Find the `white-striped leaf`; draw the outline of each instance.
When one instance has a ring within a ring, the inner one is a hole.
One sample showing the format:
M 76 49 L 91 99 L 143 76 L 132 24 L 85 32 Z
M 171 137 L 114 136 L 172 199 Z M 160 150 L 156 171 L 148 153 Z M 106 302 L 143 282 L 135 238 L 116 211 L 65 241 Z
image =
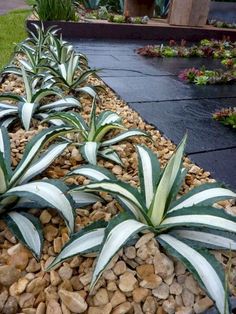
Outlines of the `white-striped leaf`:
M 24 67 L 21 67 L 22 75 L 24 83 L 25 90 L 26 94 L 26 102 L 33 102 L 32 99 L 32 91 L 29 80 L 29 75 L 28 77 L 26 71 Z
M 62 99 L 61 99 L 46 105 L 44 105 L 40 107 L 40 111 L 48 111 L 46 110 L 54 111 L 58 110 L 62 108 L 79 108 L 81 107 L 81 103 L 76 99 L 72 97 L 66 97 Z
M 41 173 L 46 169 L 47 169 L 50 164 L 59 156 L 60 156 L 63 151 L 71 144 L 69 143 L 56 143 L 58 144 L 51 145 L 50 148 L 35 161 L 20 179 L 19 182 L 20 184 L 28 182 L 30 180 L 37 175 Z
M 0 103 L 0 110 L 13 109 L 15 109 L 17 113 L 17 108 L 16 105 L 3 103 Z
M 185 146 L 187 137 L 185 136 L 176 151 L 172 156 L 165 168 L 159 183 L 152 203 L 149 210 L 149 215 L 154 226 L 158 226 L 161 222 L 166 208 L 166 205 L 169 195 L 180 169 Z
M 10 181 L 11 186 L 13 186 L 21 176 L 23 176 L 32 163 L 37 157 L 41 150 L 48 142 L 49 141 L 60 135 L 65 134 L 73 130 L 73 128 L 64 126 L 54 126 L 40 132 L 40 133 L 33 137 L 33 139 L 26 145 L 23 156 L 20 162 L 15 170 L 13 175 Z
M 34 103 L 30 103 L 24 102 L 25 103 L 20 103 L 18 104 L 19 112 L 20 117 L 23 125 L 26 131 L 28 131 L 29 130 L 32 118 L 32 117 L 34 113 L 37 109 L 38 105 Z
M 199 185 L 201 186 L 195 188 L 185 195 L 180 198 L 175 202 L 172 205 L 169 211 L 167 212 L 171 212 L 180 209 L 184 207 L 190 207 L 196 205 L 211 205 L 221 200 L 236 198 L 236 193 L 233 192 L 227 189 L 222 187 L 217 183 L 212 183 L 214 184 L 207 184 Z
M 212 207 L 202 206 L 192 206 L 194 207 L 185 208 L 174 211 L 166 216 L 164 220 L 161 223 L 159 227 L 164 229 L 168 228 L 172 228 L 180 226 L 189 226 L 200 227 L 204 226 L 210 228 L 219 230 L 223 230 L 229 232 L 235 232 L 236 228 L 236 217 L 228 214 L 222 209 L 217 209 Z
M 57 210 L 59 214 L 63 217 L 70 232 L 73 232 L 74 228 L 74 215 L 73 202 L 71 197 L 67 193 L 67 189 L 65 185 L 61 182 L 52 180 L 44 181 L 37 181 L 29 183 L 9 189 L 7 193 L 5 193 L 5 197 L 11 196 L 24 197 L 34 201 L 39 202 L 42 207 L 43 203 L 45 207 L 49 207 Z
M 144 146 L 137 145 L 138 161 L 139 176 L 140 186 L 141 193 L 145 199 L 146 207 L 149 208 L 153 199 L 155 190 L 160 177 L 160 164 L 156 156 L 151 150 Z
M 60 253 L 47 268 L 46 271 L 48 271 L 64 261 L 77 255 L 86 255 L 90 253 L 97 253 L 99 250 L 104 237 L 106 227 L 107 223 L 102 221 L 98 221 L 84 228 L 79 232 L 72 235 L 70 239 L 62 249 Z
M 236 251 L 236 234 L 218 230 L 212 230 L 214 229 L 207 230 L 203 228 L 186 228 L 182 227 L 184 228 L 178 228 L 168 233 L 176 237 L 189 241 L 191 246 L 194 244 L 195 245 L 202 248 L 204 247 L 210 249 L 220 249 Z
M 109 124 L 121 124 L 122 120 L 120 116 L 116 113 L 111 111 L 105 111 L 101 113 L 100 113 L 96 120 L 96 125 L 98 130 L 99 128 Z
M 86 142 L 81 146 L 80 151 L 85 160 L 89 163 L 93 165 L 96 165 L 97 161 L 97 154 L 99 146 L 99 143 L 93 142 Z
M 82 207 L 87 206 L 94 203 L 98 202 L 102 202 L 104 201 L 102 198 L 95 194 L 83 192 L 84 191 L 71 191 L 69 192 L 74 201 L 78 207 Z
M 41 226 L 39 220 L 32 215 L 26 213 L 13 211 L 4 215 L 3 219 L 7 224 L 7 225 L 10 230 L 19 241 L 23 243 L 27 247 L 28 247 L 38 261 L 40 259 L 43 243 L 43 234 Z
M 114 124 L 108 124 L 99 128 L 98 129 L 96 125 L 96 132 L 94 133 L 93 140 L 98 142 L 102 142 L 102 140 L 107 133 L 111 130 L 118 129 L 127 130 L 126 128 L 119 124 L 118 124 L 112 123 Z
M 108 146 L 113 145 L 121 141 L 134 136 L 141 136 L 150 137 L 150 135 L 145 132 L 138 129 L 130 129 L 129 131 L 123 132 L 109 140 L 102 142 L 101 146 Z
M 110 221 L 108 226 L 105 231 L 105 236 L 104 240 L 102 244 L 102 248 L 97 260 L 96 265 L 94 270 L 91 284 L 91 288 L 93 288 L 100 277 L 104 271 L 106 267 L 116 253 L 131 239 L 140 232 L 149 228 L 146 224 L 141 223 L 134 219 L 130 218 L 130 216 L 126 214 L 120 214 Z
M 17 118 L 15 117 L 11 117 L 7 118 L 0 122 L 0 126 L 3 127 L 8 128 L 13 122 L 17 120 Z
M 0 119 L 4 119 L 3 118 L 17 114 L 18 111 L 17 108 L 13 108 L 9 109 L 5 109 L 1 111 L 0 112 Z
M 111 179 L 112 180 L 116 180 L 116 177 L 109 171 L 105 168 L 97 166 L 89 165 L 84 165 L 86 166 L 82 166 L 68 173 L 67 176 L 70 176 L 79 175 L 87 177 L 92 180 L 95 181 L 99 181 Z
M 3 155 L 3 154 L 0 150 L 0 194 L 1 194 L 5 193 L 8 187 L 9 181 L 8 174 L 5 162 Z
M 74 89 L 77 91 L 75 92 L 87 94 L 93 98 L 98 98 L 98 95 L 94 88 L 93 88 L 89 86 L 86 86 L 78 88 Z
M 116 151 L 115 152 L 112 148 L 109 148 L 101 150 L 98 151 L 98 155 L 106 159 L 114 162 L 122 166 L 123 166 L 123 163 Z
M 220 265 L 214 257 L 205 251 L 199 251 L 191 247 L 179 240 L 169 235 L 164 234 L 157 237 L 158 240 L 165 249 L 172 255 L 176 257 L 182 261 L 185 265 L 193 274 L 196 279 L 202 288 L 204 288 L 209 295 L 215 302 L 218 310 L 220 314 L 230 314 L 227 291 L 226 291 L 224 274 Z
M 11 161 L 11 152 L 10 139 L 7 130 L 3 127 L 1 127 L 0 130 L 0 151 L 3 153 L 4 163 L 6 167 L 8 175 L 10 176 L 12 174 Z

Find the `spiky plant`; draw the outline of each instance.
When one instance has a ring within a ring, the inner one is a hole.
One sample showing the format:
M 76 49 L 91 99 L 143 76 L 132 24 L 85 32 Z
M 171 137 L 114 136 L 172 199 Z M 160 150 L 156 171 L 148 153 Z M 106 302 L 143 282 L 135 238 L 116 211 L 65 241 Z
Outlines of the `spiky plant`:
M 11 159 L 10 142 L 9 137 L 5 128 L 0 127 L 0 211 L 1 219 L 5 220 L 9 228 L 19 241 L 20 241 L 29 248 L 38 260 L 40 256 L 43 242 L 42 229 L 37 218 L 28 213 L 22 212 L 21 209 L 32 208 L 53 208 L 62 216 L 70 232 L 74 232 L 74 202 L 70 195 L 67 194 L 67 188 L 65 184 L 58 180 L 39 180 L 33 181 L 32 179 L 43 172 L 68 146 L 70 143 L 64 141 L 49 145 L 47 149 L 42 151 L 48 143 L 52 141 L 57 135 L 62 135 L 72 130 L 72 127 L 52 127 L 42 131 L 31 139 L 26 146 L 21 160 L 14 171 L 11 166 Z
M 41 105 L 40 102 L 47 96 L 56 95 L 61 97 L 59 92 L 52 88 L 36 88 L 38 81 L 37 77 L 32 78 L 27 75 L 25 69 L 23 68 L 21 69 L 25 90 L 25 96 L 18 95 L 5 93 L 0 95 L 0 100 L 4 100 L 17 101 L 18 103 L 16 104 L 0 103 L 0 119 L 1 125 L 7 127 L 18 119 L 20 119 L 23 126 L 27 131 L 30 127 L 31 123 L 33 117 L 37 119 L 37 114 L 42 113 L 46 114 L 52 112 L 64 110 L 71 108 L 80 107 L 80 102 L 72 97 L 66 97 L 56 101 L 50 103 L 45 105 Z
M 79 137 L 79 142 L 74 144 L 80 147 L 80 151 L 86 161 L 94 165 L 97 163 L 97 155 L 122 165 L 122 161 L 112 147 L 114 145 L 125 139 L 135 136 L 149 136 L 148 134 L 138 129 L 132 129 L 128 130 L 123 126 L 121 117 L 117 113 L 110 111 L 102 111 L 96 118 L 96 99 L 94 99 L 90 115 L 90 119 L 88 125 L 80 114 L 75 112 L 61 112 L 49 115 L 48 120 L 55 124 L 60 125 L 66 125 L 73 126 L 78 133 Z M 117 129 L 125 130 L 125 131 L 107 140 L 103 139 L 110 131 Z
M 58 64 L 55 66 L 45 66 L 44 68 L 49 74 L 44 80 L 44 86 L 51 87 L 56 86 L 60 88 L 64 91 L 68 93 L 85 93 L 93 97 L 97 96 L 97 86 L 91 86 L 88 82 L 88 78 L 96 74 L 97 70 L 87 69 L 89 70 L 81 70 L 81 56 L 72 51 L 68 59 L 63 63 Z
M 74 194 L 81 191 L 98 192 L 104 191 L 116 196 L 126 212 L 117 215 L 108 224 L 100 223 L 92 224 L 74 235 L 51 264 L 49 270 L 68 258 L 77 255 L 97 252 L 98 256 L 91 283 L 92 289 L 112 258 L 128 241 L 144 231 L 150 231 L 156 233 L 156 239 L 167 252 L 180 260 L 193 274 L 199 284 L 215 302 L 218 310 L 221 314 L 230 314 L 230 309 L 223 271 L 215 258 L 207 249 L 215 248 L 219 249 L 236 250 L 236 217 L 229 215 L 222 209 L 210 206 L 217 201 L 236 197 L 235 193 L 217 184 L 205 184 L 194 189 L 185 195 L 177 199 L 177 195 L 186 173 L 182 166 L 182 159 L 186 140 L 186 136 L 163 170 L 160 169 L 160 165 L 154 153 L 144 146 L 137 146 L 139 165 L 140 188 L 136 188 L 114 178 L 109 172 L 94 166 L 90 166 L 79 168 L 71 173 L 71 175 L 85 175 L 91 179 L 99 182 L 76 188 L 70 192 Z

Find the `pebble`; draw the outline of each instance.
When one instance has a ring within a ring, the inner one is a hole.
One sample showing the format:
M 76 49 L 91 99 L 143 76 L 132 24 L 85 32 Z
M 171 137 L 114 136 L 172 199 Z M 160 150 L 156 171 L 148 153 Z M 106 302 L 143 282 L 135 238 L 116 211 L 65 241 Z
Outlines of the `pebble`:
M 152 233 L 148 233 L 144 235 L 136 242 L 135 247 L 137 249 L 146 244 L 154 237 L 154 234 Z
M 113 294 L 113 295 L 110 302 L 111 302 L 112 308 L 113 308 L 119 305 L 120 304 L 124 303 L 126 301 L 126 297 L 125 294 L 118 290 Z
M 135 247 L 126 247 L 124 250 L 124 252 L 125 256 L 129 259 L 134 259 L 136 256 L 136 251 Z
M 193 306 L 194 302 L 194 294 L 188 290 L 189 289 L 184 288 L 182 293 L 182 297 L 184 306 L 188 307 L 189 306 Z
M 180 295 L 182 292 L 182 287 L 179 283 L 175 282 L 176 283 L 171 284 L 170 289 L 170 294 L 175 295 Z
M 148 296 L 149 290 L 141 287 L 137 287 L 139 288 L 134 289 L 132 293 L 133 298 L 134 302 L 139 303 L 143 302 L 146 298 Z
M 172 260 L 162 253 L 158 252 L 157 252 L 154 257 L 153 261 L 155 270 L 156 275 L 157 274 L 164 279 L 172 275 L 174 271 L 174 264 Z
M 0 295 L 0 314 L 2 310 L 6 301 L 7 301 L 8 296 L 8 292 L 9 291 L 5 290 L 1 292 Z
M 108 303 L 107 305 L 100 307 L 89 307 L 88 312 L 88 314 L 110 314 L 112 310 L 112 306 L 111 303 Z
M 54 286 L 58 286 L 61 282 L 62 280 L 58 273 L 58 272 L 55 271 L 55 270 L 51 270 L 53 271 L 50 271 L 50 281 L 53 287 Z
M 198 314 L 202 313 L 208 309 L 212 306 L 213 306 L 214 303 L 213 302 L 209 297 L 206 297 L 199 300 L 199 301 L 194 304 L 194 310 L 196 314 Z
M 54 240 L 58 233 L 58 229 L 51 225 L 47 225 L 44 229 L 44 237 L 45 237 L 47 241 L 52 242 Z
M 47 284 L 47 282 L 45 278 L 40 277 L 33 279 L 28 285 L 26 291 L 27 293 L 31 293 L 35 296 L 39 294 L 42 290 L 43 291 Z
M 132 306 L 130 302 L 125 302 L 123 303 L 118 306 L 113 310 L 112 314 L 124 314 L 128 313 L 131 310 Z
M 9 289 L 9 292 L 11 296 L 14 296 L 22 294 L 25 290 L 29 282 L 29 280 L 25 278 L 20 278 L 19 280 L 11 285 Z
M 144 288 L 153 289 L 158 288 L 162 282 L 162 280 L 160 276 L 153 274 L 150 275 L 146 277 L 145 278 L 145 279 L 140 282 L 140 286 Z
M 156 297 L 160 299 L 162 299 L 166 300 L 169 296 L 169 294 L 170 290 L 168 285 L 164 283 L 161 283 L 158 288 L 152 290 L 152 294 Z
M 70 311 L 78 313 L 82 313 L 86 311 L 88 306 L 84 299 L 81 296 L 78 292 L 73 292 L 67 291 L 63 289 L 60 289 L 58 293 L 61 300 L 66 306 Z
M 116 175 L 121 175 L 123 171 L 123 168 L 121 166 L 117 165 L 116 165 L 112 168 L 112 172 Z
M 45 314 L 46 312 L 46 306 L 44 302 L 40 302 L 37 308 L 36 313 L 37 314 Z
M 17 270 L 14 266 L 8 265 L 3 265 L 5 266 L 0 266 L 0 284 L 2 284 L 4 286 L 9 286 L 11 285 L 19 279 L 21 274 L 19 270 Z
M 167 300 L 163 302 L 162 306 L 165 312 L 169 314 L 174 314 L 175 312 L 175 302 Z
M 186 277 L 184 284 L 187 289 L 193 293 L 197 295 L 199 294 L 199 287 L 196 281 L 193 277 L 192 275 L 188 275 L 190 276 Z
M 125 273 L 127 269 L 126 264 L 124 261 L 118 261 L 115 265 L 113 269 L 114 274 L 118 276 L 123 274 Z
M 20 295 L 19 298 L 18 302 L 20 307 L 22 308 L 33 307 L 35 300 L 35 298 L 33 294 L 31 293 L 24 293 Z
M 96 306 L 100 306 L 105 305 L 109 302 L 109 298 L 107 290 L 103 288 L 99 289 L 96 293 L 93 298 L 94 304 Z
M 73 271 L 68 265 L 66 265 L 62 266 L 59 270 L 58 273 L 62 280 L 68 280 L 72 277 Z
M 153 296 L 148 296 L 145 301 L 143 307 L 144 314 L 145 313 L 155 314 L 156 313 L 157 305 L 155 298 L 151 297 Z
M 42 224 L 48 224 L 50 221 L 52 217 L 52 216 L 47 210 L 43 210 L 39 218 Z
M 16 298 L 12 296 L 10 296 L 6 302 L 3 308 L 2 313 L 5 314 L 16 314 L 18 309 L 18 304 Z
M 38 262 L 33 258 L 31 259 L 30 260 L 26 269 L 27 272 L 30 273 L 34 273 L 40 271 L 41 267 L 40 263 Z
M 56 300 L 50 300 L 47 305 L 46 310 L 46 314 L 63 314 L 61 308 L 59 304 Z
M 126 292 L 130 292 L 134 289 L 135 285 L 137 282 L 137 280 L 134 275 L 130 272 L 125 272 L 124 274 L 119 277 L 119 283 L 118 285 L 121 291 Z

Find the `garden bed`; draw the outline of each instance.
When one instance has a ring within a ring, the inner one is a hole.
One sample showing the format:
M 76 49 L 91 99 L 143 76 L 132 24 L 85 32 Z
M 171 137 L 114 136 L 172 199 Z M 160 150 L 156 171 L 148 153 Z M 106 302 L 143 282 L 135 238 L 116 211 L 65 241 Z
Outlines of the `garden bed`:
M 174 39 L 177 41 L 184 39 L 188 41 L 198 41 L 202 39 L 208 38 L 221 39 L 225 36 L 230 37 L 231 41 L 236 40 L 236 29 L 222 29 L 211 26 L 199 27 L 191 27 L 171 26 L 164 20 L 157 20 L 153 19 L 148 22 L 148 24 L 121 24 L 111 23 L 101 20 L 93 20 L 81 22 L 48 21 L 44 23 L 45 27 L 49 27 L 56 24 L 60 29 L 64 37 L 73 39 L 77 38 L 110 39 L 127 39 L 160 40 L 164 41 Z M 28 29 L 32 30 L 32 24 L 39 24 L 41 23 L 35 20 L 27 20 L 26 24 Z

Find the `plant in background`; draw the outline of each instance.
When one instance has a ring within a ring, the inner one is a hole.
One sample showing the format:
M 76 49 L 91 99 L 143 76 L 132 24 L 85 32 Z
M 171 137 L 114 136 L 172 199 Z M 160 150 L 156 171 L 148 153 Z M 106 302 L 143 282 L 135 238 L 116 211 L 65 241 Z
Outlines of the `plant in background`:
M 232 107 L 230 108 L 224 108 L 219 111 L 215 112 L 213 115 L 213 119 L 220 122 L 224 125 L 229 126 L 233 128 L 236 128 L 236 107 Z
M 88 78 L 95 75 L 98 70 L 81 70 L 81 56 L 72 51 L 68 59 L 65 63 L 59 64 L 55 66 L 45 66 L 44 69 L 49 73 L 44 79 L 44 87 L 51 88 L 55 86 L 59 88 L 68 93 L 86 93 L 92 97 L 96 97 L 99 86 L 93 86 L 88 84 Z
M 172 255 L 181 260 L 192 273 L 202 287 L 216 303 L 217 308 L 221 314 L 230 313 L 227 292 L 223 272 L 218 262 L 206 249 L 214 248 L 236 250 L 236 217 L 227 214 L 223 209 L 216 208 L 209 206 L 217 201 L 236 197 L 235 193 L 217 184 L 205 184 L 194 189 L 187 194 L 177 199 L 177 195 L 187 171 L 182 168 L 182 160 L 186 139 L 185 137 L 162 172 L 158 160 L 152 151 L 143 146 L 137 146 L 139 165 L 140 189 L 118 180 L 114 180 L 112 175 L 98 167 L 90 166 L 79 168 L 72 172 L 71 175 L 82 174 L 97 182 L 75 188 L 71 192 L 81 191 L 96 192 L 107 192 L 117 196 L 122 199 L 121 205 L 126 210 L 112 219 L 107 225 L 98 222 L 83 229 L 72 237 L 48 268 L 48 271 L 65 260 L 78 254 L 84 254 L 97 252 L 98 256 L 92 278 L 91 287 L 92 289 L 95 285 L 114 255 L 130 240 L 135 236 L 145 231 L 155 232 L 157 241 Z
M 21 160 L 17 167 L 13 170 L 11 167 L 11 161 L 10 140 L 5 128 L 0 128 L 0 176 L 1 180 L 0 195 L 0 210 L 1 218 L 5 220 L 9 228 L 17 239 L 29 248 L 37 259 L 39 259 L 42 249 L 43 238 L 40 224 L 37 218 L 30 214 L 20 211 L 21 209 L 32 208 L 53 208 L 62 216 L 70 232 L 74 232 L 74 203 L 70 195 L 66 195 L 67 189 L 66 185 L 60 181 L 52 180 L 40 180 L 32 181 L 33 178 L 40 174 L 68 147 L 69 143 L 64 141 L 49 145 L 47 149 L 42 153 L 43 148 L 58 135 L 62 135 L 72 130 L 72 127 L 51 127 L 41 132 L 32 138 L 30 142 L 27 144 Z
M 75 21 L 76 19 L 76 13 L 73 1 L 71 0 L 35 0 L 36 4 L 34 6 L 35 13 L 36 13 L 41 21 Z
M 123 140 L 124 140 L 133 136 L 148 136 L 148 134 L 140 130 L 136 129 L 132 129 L 128 130 L 123 126 L 121 117 L 114 112 L 110 111 L 102 111 L 96 118 L 96 99 L 94 99 L 93 104 L 91 111 L 89 124 L 87 124 L 81 115 L 75 112 L 61 112 L 49 115 L 49 116 L 46 120 L 58 125 L 67 125 L 73 127 L 78 133 L 79 138 L 78 143 L 74 143 L 80 147 L 80 151 L 83 156 L 85 160 L 91 164 L 96 165 L 97 161 L 97 155 L 122 165 L 122 162 L 118 155 L 111 146 L 116 144 Z M 107 140 L 104 140 L 104 137 L 111 131 L 117 129 L 125 130 L 125 131 Z
M 37 77 L 31 79 L 25 72 L 24 68 L 21 69 L 25 88 L 25 96 L 18 95 L 5 93 L 6 94 L 0 94 L 0 99 L 4 100 L 17 101 L 17 104 L 0 103 L 0 122 L 2 126 L 8 127 L 12 123 L 19 119 L 20 119 L 23 126 L 25 130 L 29 130 L 33 118 L 40 117 L 39 113 L 47 114 L 51 112 L 59 111 L 68 109 L 73 108 L 80 108 L 81 105 L 80 102 L 73 97 L 66 97 L 48 104 L 42 105 L 40 103 L 46 96 L 50 96 L 55 95 L 61 97 L 59 92 L 52 88 L 37 88 Z

